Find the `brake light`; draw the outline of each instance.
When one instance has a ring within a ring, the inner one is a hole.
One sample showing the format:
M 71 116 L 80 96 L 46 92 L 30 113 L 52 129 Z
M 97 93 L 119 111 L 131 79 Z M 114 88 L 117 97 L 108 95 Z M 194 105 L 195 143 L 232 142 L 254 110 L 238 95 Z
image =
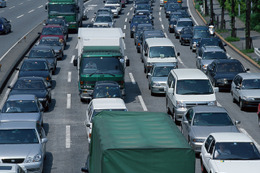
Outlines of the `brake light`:
M 90 132 L 88 137 L 89 137 L 90 140 L 91 138 L 91 134 Z
M 140 43 L 138 43 L 138 46 L 140 46 Z
M 85 83 L 82 81 L 80 81 L 80 84 L 83 85 Z

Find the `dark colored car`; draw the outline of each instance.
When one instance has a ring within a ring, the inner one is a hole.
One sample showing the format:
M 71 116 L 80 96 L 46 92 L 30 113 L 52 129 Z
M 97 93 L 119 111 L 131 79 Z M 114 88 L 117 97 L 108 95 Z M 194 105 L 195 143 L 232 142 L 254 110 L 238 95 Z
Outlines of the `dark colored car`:
M 210 36 L 209 30 L 208 26 L 194 26 L 193 29 L 193 34 L 190 44 L 190 50 L 191 48 L 194 53 L 196 51 L 196 47 L 200 39 L 205 38 L 209 38 Z
M 143 15 L 148 17 L 151 21 L 153 24 L 153 16 L 150 12 L 149 10 L 137 10 L 134 14 L 135 16 L 139 15 L 143 16 Z
M 136 31 L 134 35 L 134 40 L 136 46 L 137 42 L 137 41 L 141 33 L 146 30 L 150 30 L 154 29 L 152 24 L 138 24 L 136 28 Z
M 64 34 L 62 26 L 56 25 L 46 25 L 48 26 L 44 26 L 41 33 L 38 33 L 42 35 L 40 35 L 40 39 L 44 37 L 59 37 L 61 42 L 63 42 L 64 46 L 65 49 L 66 43 L 66 36 Z
M 45 25 L 58 25 L 62 26 L 63 31 L 65 36 L 66 36 L 67 39 L 68 37 L 68 29 L 69 25 L 66 21 L 65 18 L 53 18 L 51 19 L 47 19 L 45 23 Z
M 17 70 L 19 70 L 18 78 L 23 77 L 27 77 L 31 76 L 42 77 L 48 82 L 51 84 L 52 79 L 51 72 L 49 68 L 48 63 L 46 59 L 41 59 L 39 58 L 35 59 L 31 58 L 29 59 L 25 59 L 22 64 L 20 68 L 17 68 Z
M 218 87 L 225 89 L 230 89 L 232 81 L 237 74 L 240 73 L 245 73 L 250 69 L 245 69 L 241 62 L 235 59 L 217 59 L 219 60 L 215 60 L 209 65 L 208 65 L 206 73 L 213 85 L 213 86 Z
M 37 45 L 39 46 L 35 46 L 30 50 L 28 58 L 43 58 L 47 60 L 48 62 L 49 67 L 52 71 L 52 74 L 54 74 L 56 69 L 57 63 L 57 59 L 55 53 L 55 52 L 52 48 L 51 46 L 41 45 Z
M 55 53 L 55 55 L 58 59 L 62 59 L 64 55 L 64 54 L 63 50 L 64 46 L 63 42 L 60 41 L 59 37 L 43 37 L 38 43 L 38 45 L 44 45 L 51 46 L 53 49 Z
M 181 45 L 190 44 L 190 41 L 192 37 L 192 28 L 190 27 L 185 27 L 181 30 L 180 35 L 180 39 L 179 40 L 181 44 Z
M 10 94 L 8 95 L 21 94 L 32 94 L 36 96 L 39 100 L 45 109 L 46 110 L 48 110 L 49 106 L 49 105 L 51 102 L 51 86 L 41 77 L 20 77 L 22 78 L 18 78 L 13 87 L 9 86 L 9 88 L 11 88 Z
M 153 8 L 148 4 L 137 4 L 134 10 L 134 14 L 135 13 L 140 10 L 149 10 L 151 14 L 153 10 Z
M 209 38 L 203 38 L 199 40 L 196 47 L 197 51 L 197 54 L 200 54 L 201 50 L 202 47 L 205 46 L 218 46 L 226 52 L 226 49 L 223 47 L 227 45 L 226 44 L 222 44 L 224 43 L 217 37 L 211 37 Z
M 166 18 L 169 18 L 172 12 L 174 12 L 182 8 L 180 3 L 168 3 L 170 4 L 166 3 L 168 4 L 165 10 Z
M 139 54 L 142 50 L 142 46 L 145 41 L 145 39 L 150 38 L 165 38 L 165 35 L 163 31 L 161 30 L 145 30 L 140 36 L 140 40 L 138 40 L 136 45 L 137 51 Z
M 4 17 L 0 17 L 0 33 L 3 34 L 3 33 L 6 34 L 10 32 L 11 32 L 11 26 L 10 21 L 9 21 L 5 18 Z
M 136 27 L 138 24 L 142 24 L 147 23 L 145 24 L 149 23 L 151 24 L 152 22 L 151 21 L 147 16 L 143 15 L 136 15 L 138 16 L 133 16 L 133 17 L 130 21 L 129 19 L 130 27 L 130 37 L 133 38 L 134 36 L 135 30 L 136 32 Z
M 122 98 L 120 87 L 118 83 L 114 81 L 97 81 L 94 88 L 92 96 L 93 99 L 98 98 Z

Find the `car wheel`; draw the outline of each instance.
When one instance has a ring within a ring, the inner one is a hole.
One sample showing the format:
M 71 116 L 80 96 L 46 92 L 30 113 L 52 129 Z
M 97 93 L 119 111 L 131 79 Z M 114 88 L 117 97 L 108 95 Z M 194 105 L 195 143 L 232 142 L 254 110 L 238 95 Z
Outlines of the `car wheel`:
M 145 64 L 144 66 L 144 72 L 145 74 L 147 70 L 146 69 Z
M 242 100 L 240 98 L 239 100 L 239 104 L 240 110 L 244 110 L 244 104 Z
M 167 114 L 171 115 L 170 108 L 169 110 L 168 103 L 168 99 L 166 97 L 166 110 Z
M 133 38 L 133 33 L 130 33 L 131 38 Z
M 207 172 L 204 166 L 201 158 L 200 157 L 201 170 L 202 173 L 207 173 Z

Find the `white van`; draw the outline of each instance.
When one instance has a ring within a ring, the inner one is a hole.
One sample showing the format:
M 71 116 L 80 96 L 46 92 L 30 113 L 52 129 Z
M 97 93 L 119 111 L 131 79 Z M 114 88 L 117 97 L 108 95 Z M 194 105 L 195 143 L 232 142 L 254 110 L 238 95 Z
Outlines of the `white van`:
M 96 115 L 102 111 L 128 111 L 128 109 L 126 107 L 124 100 L 120 98 L 97 98 L 95 99 L 94 99 L 89 103 L 88 108 L 86 112 L 86 118 L 85 122 L 88 139 L 89 144 L 91 139 L 92 125 L 92 120 L 94 117 Z
M 171 40 L 167 38 L 150 38 L 146 39 L 144 44 L 142 53 L 141 58 L 144 63 L 144 72 L 147 73 L 148 73 L 154 62 L 155 63 L 165 63 L 165 62 L 174 64 L 176 68 L 178 67 L 178 63 L 177 56 L 180 56 L 180 53 L 176 53 L 175 47 Z
M 169 74 L 166 86 L 166 105 L 167 113 L 171 114 L 176 123 L 181 120 L 184 113 L 191 107 L 198 105 L 217 105 L 215 91 L 218 91 L 218 88 L 213 88 L 211 83 L 207 76 L 199 69 L 173 69 Z

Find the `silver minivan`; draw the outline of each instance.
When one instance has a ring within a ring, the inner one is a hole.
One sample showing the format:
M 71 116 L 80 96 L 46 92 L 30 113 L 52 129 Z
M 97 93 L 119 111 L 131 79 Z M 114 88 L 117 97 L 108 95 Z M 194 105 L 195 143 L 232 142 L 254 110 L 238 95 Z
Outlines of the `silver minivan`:
M 167 38 L 150 38 L 146 39 L 143 47 L 143 51 L 141 57 L 141 58 L 144 63 L 144 71 L 145 73 L 149 72 L 151 68 L 154 63 L 173 63 L 178 69 L 178 63 L 177 56 L 180 56 L 180 52 L 176 53 L 175 47 L 171 40 Z

